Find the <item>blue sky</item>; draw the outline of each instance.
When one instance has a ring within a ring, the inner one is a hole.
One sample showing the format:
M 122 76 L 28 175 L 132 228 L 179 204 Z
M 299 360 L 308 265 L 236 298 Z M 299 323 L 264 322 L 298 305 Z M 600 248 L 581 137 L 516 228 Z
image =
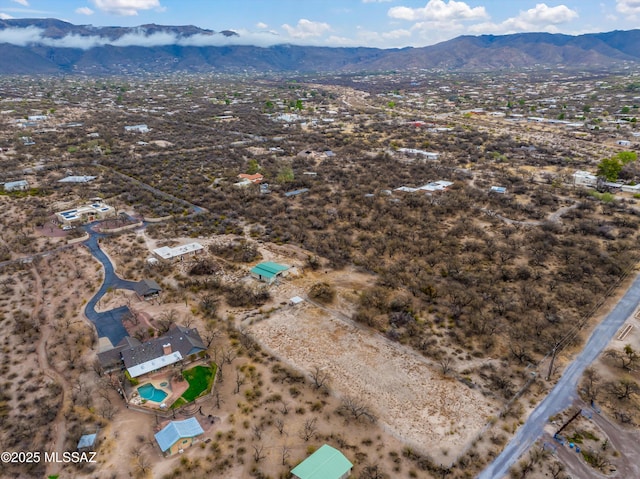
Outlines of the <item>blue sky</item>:
M 562 1 L 494 0 L 0 0 L 0 18 L 52 17 L 78 24 L 92 24 L 98 26 L 134 26 L 151 23 L 167 25 L 192 25 L 217 31 L 231 29 L 240 33 L 240 38 L 225 41 L 256 44 L 290 43 L 311 45 L 392 47 L 425 46 L 466 34 L 502 34 L 520 32 L 542 31 L 574 34 L 640 28 L 640 0 L 566 0 Z M 5 32 L 0 41 L 11 41 L 13 32 Z

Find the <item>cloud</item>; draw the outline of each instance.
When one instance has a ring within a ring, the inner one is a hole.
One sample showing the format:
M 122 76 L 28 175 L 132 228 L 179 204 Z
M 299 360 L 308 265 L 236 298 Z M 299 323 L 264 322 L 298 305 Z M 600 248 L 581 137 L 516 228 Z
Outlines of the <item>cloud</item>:
M 40 45 L 58 48 L 70 48 L 86 50 L 107 45 L 122 47 L 138 46 L 145 47 L 155 47 L 173 45 L 189 47 L 225 46 L 232 45 L 252 45 L 262 47 L 268 47 L 285 43 L 310 44 L 310 40 L 298 41 L 285 38 L 272 31 L 265 31 L 253 32 L 241 29 L 237 30 L 238 36 L 227 37 L 220 34 L 199 34 L 188 36 L 181 36 L 171 32 L 158 32 L 148 35 L 145 29 L 138 28 L 116 39 L 112 39 L 97 35 L 87 36 L 72 34 L 59 38 L 45 37 L 43 29 L 31 26 L 24 28 L 9 28 L 0 30 L 0 43 L 8 43 L 20 46 Z
M 470 21 L 488 18 L 487 12 L 483 6 L 475 7 L 470 7 L 466 2 L 451 0 L 448 3 L 443 0 L 429 0 L 425 7 L 413 8 L 403 6 L 393 7 L 389 9 L 388 16 L 395 19 L 411 21 L 419 21 L 423 20 L 428 21 L 439 22 L 460 21 L 465 20 Z
M 315 22 L 305 19 L 300 19 L 295 27 L 293 27 L 287 24 L 283 24 L 282 28 L 287 32 L 289 36 L 295 39 L 302 39 L 318 37 L 331 30 L 331 28 L 329 24 L 321 22 Z
M 0 20 L 5 20 L 12 19 L 15 18 L 7 14 L 3 13 L 0 12 Z
M 106 13 L 123 16 L 133 16 L 137 15 L 139 10 L 162 9 L 159 0 L 91 0 L 91 3 L 98 9 Z
M 27 0 L 10 0 L 13 1 L 15 3 L 17 3 L 26 7 L 30 6 Z
M 260 29 L 264 29 L 268 28 L 268 24 L 267 24 L 263 22 L 258 22 L 256 25 L 256 27 Z
M 94 11 L 87 7 L 81 7 L 77 9 L 76 8 L 75 13 L 89 16 L 94 14 Z
M 632 14 L 630 15 L 640 14 L 640 0 L 616 0 L 616 10 L 624 14 Z
M 559 5 L 554 7 L 550 7 L 542 3 L 526 11 L 520 11 L 519 15 L 508 19 L 498 24 L 489 22 L 473 25 L 468 29 L 474 33 L 511 33 L 527 31 L 538 31 L 559 32 L 557 25 L 570 22 L 578 18 L 578 13 L 565 5 Z

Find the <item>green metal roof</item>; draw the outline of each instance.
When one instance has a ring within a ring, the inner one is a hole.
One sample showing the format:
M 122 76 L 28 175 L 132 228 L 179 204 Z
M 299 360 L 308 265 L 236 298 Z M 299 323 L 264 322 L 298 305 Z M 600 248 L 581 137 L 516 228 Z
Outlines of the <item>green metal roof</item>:
M 353 467 L 353 466 L 340 451 L 330 446 L 325 444 L 291 471 L 296 476 L 301 479 L 339 479 Z
M 280 272 L 288 270 L 290 266 L 287 266 L 272 262 L 264 262 L 260 263 L 250 270 L 251 273 L 259 275 L 270 279 L 276 276 Z

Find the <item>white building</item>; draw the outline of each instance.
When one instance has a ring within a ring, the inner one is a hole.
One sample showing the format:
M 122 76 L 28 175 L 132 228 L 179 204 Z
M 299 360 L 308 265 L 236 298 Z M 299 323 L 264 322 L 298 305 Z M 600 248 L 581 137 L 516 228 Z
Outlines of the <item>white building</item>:
M 28 189 L 29 187 L 29 183 L 25 180 L 17 180 L 19 181 L 8 182 L 4 184 L 4 189 L 6 192 L 15 191 L 24 191 Z
M 597 180 L 598 180 L 597 176 L 590 173 L 586 171 L 578 170 L 573 174 L 574 182 L 574 186 L 582 186 L 593 187 L 597 186 Z
M 114 216 L 115 212 L 114 208 L 96 199 L 90 204 L 67 210 L 55 213 L 57 220 L 63 225 L 74 225 L 88 223 Z
M 159 248 L 153 250 L 153 253 L 159 257 L 164 260 L 170 260 L 174 258 L 180 258 L 187 254 L 195 254 L 205 248 L 200 244 L 195 242 L 184 245 L 172 248 L 166 246 Z
M 149 132 L 150 130 L 146 124 L 140 124 L 138 125 L 124 126 L 126 132 L 130 132 L 145 133 Z

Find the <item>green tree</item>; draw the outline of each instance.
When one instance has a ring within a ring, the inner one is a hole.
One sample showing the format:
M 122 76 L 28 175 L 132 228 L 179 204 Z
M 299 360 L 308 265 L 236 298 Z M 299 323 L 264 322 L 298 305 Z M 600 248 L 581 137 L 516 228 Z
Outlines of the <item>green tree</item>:
M 637 153 L 632 151 L 623 151 L 614 156 L 624 165 L 633 162 L 637 160 Z
M 598 175 L 602 177 L 609 181 L 616 181 L 621 171 L 623 166 L 621 161 L 614 157 L 602 159 L 598 166 Z
M 260 169 L 260 167 L 256 159 L 250 159 L 248 163 L 247 170 L 247 174 L 253 175 L 253 174 L 257 173 Z
M 295 104 L 295 109 L 299 111 L 303 110 L 304 108 L 304 107 L 303 103 L 301 99 L 298 99 Z
M 622 106 L 621 112 L 622 114 L 626 114 L 630 113 L 630 108 L 628 106 L 624 106 L 623 108 Z
M 276 179 L 278 183 L 288 183 L 293 181 L 294 179 L 294 174 L 292 168 L 288 166 L 284 166 L 279 172 Z

